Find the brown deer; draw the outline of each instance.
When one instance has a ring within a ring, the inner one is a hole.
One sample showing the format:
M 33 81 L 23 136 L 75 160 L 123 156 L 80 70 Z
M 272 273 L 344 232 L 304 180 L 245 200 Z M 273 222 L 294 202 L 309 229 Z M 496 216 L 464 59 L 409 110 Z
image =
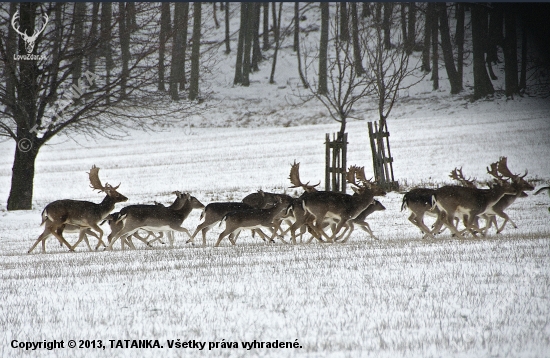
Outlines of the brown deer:
M 521 177 L 520 175 L 511 173 L 507 165 L 507 157 L 501 157 L 498 162 L 492 163 L 490 167 L 487 168 L 488 173 L 499 180 L 511 180 L 511 186 L 515 191 L 514 195 L 507 195 L 503 197 L 495 204 L 491 208 L 485 215 L 487 220 L 489 220 L 488 228 L 494 225 L 497 230 L 497 234 L 502 232 L 508 221 L 509 221 L 515 229 L 517 226 L 504 211 L 507 208 L 514 203 L 517 198 L 523 197 L 527 197 L 526 191 L 531 191 L 536 188 L 524 179 L 528 172 L 527 170 Z M 496 215 L 504 219 L 504 221 L 499 229 L 497 224 Z
M 350 224 L 347 222 L 355 218 L 373 202 L 374 196 L 382 196 L 387 193 L 374 183 L 367 180 L 364 173 L 364 167 L 351 166 L 346 175 L 347 181 L 353 185 L 352 188 L 355 193 L 351 195 L 341 193 L 329 192 L 310 192 L 303 194 L 302 203 L 304 210 L 315 216 L 315 224 L 312 229 L 327 239 L 328 242 L 334 242 L 335 236 L 344 226 Z M 323 223 L 326 219 L 330 219 L 338 222 L 333 232 L 332 236 L 329 237 L 323 230 Z M 357 183 L 356 178 L 362 182 Z
M 439 219 L 459 238 L 464 239 L 464 236 L 457 229 L 453 222 L 456 215 L 462 218 L 466 229 L 475 236 L 477 236 L 476 232 L 480 231 L 479 227 L 476 225 L 477 217 L 492 212 L 492 207 L 506 195 L 516 195 L 516 190 L 509 183 L 495 176 L 495 184 L 489 189 L 480 189 L 471 187 L 455 186 L 454 185 L 442 187 L 436 190 L 432 201 L 440 211 Z M 490 221 L 488 221 L 484 230 L 480 230 L 485 237 Z M 490 170 L 487 171 L 491 174 Z
M 175 192 L 180 202 L 176 202 L 170 207 L 166 207 L 158 205 L 135 205 L 126 207 L 121 210 L 121 215 L 117 222 L 123 222 L 123 227 L 117 232 L 110 235 L 112 238 L 107 249 L 111 251 L 115 241 L 122 237 L 122 248 L 124 248 L 124 240 L 140 229 L 156 232 L 167 232 L 171 248 L 174 243 L 173 231 L 185 232 L 191 238 L 189 231 L 185 228 L 181 227 L 182 223 L 193 209 L 201 209 L 205 206 L 194 197 L 187 193 L 183 194 L 179 192 Z M 135 248 L 130 240 L 128 243 L 130 247 Z
M 258 209 L 254 208 L 230 212 L 223 217 L 220 224 L 225 222 L 226 226 L 224 231 L 220 234 L 215 245 L 216 248 L 227 235 L 234 246 L 237 237 L 242 230 L 247 229 L 258 229 L 264 227 L 270 230 L 272 235 L 269 241 L 272 241 L 277 234 L 278 224 L 281 220 L 278 220 L 288 209 L 291 202 L 287 199 L 281 196 L 276 197 L 277 205 L 269 209 Z M 279 238 L 286 243 L 281 237 Z
M 124 212 L 118 212 L 110 214 L 101 224 L 107 222 L 111 230 L 111 233 L 108 237 L 108 241 L 110 244 L 112 237 L 122 229 L 124 225 L 123 221 L 121 219 L 128 209 L 124 208 Z M 134 246 L 131 240 L 133 237 L 138 239 L 151 248 L 153 242 L 158 240 L 163 244 L 165 243 L 161 240 L 165 234 L 162 231 L 158 233 L 158 237 L 153 231 L 146 231 L 148 236 L 144 237 L 140 236 L 136 230 L 132 235 L 128 236 L 123 243 L 127 243 L 130 247 Z M 182 193 L 178 191 L 171 193 L 176 195 L 176 199 L 168 208 L 172 210 L 179 210 L 183 207 L 187 200 L 186 196 L 182 196 Z M 164 205 L 155 201 L 155 205 L 165 207 Z M 153 239 L 148 242 L 148 238 L 153 235 Z M 133 205 L 132 207 L 140 206 L 138 205 Z M 149 205 L 145 205 L 143 206 L 149 207 Z
M 116 191 L 120 185 L 113 187 L 109 184 L 102 185 L 98 175 L 99 169 L 94 164 L 89 173 L 89 178 L 92 188 L 105 193 L 106 195 L 102 202 L 98 204 L 92 202 L 66 199 L 54 201 L 46 206 L 42 213 L 42 221 L 41 225 L 45 223 L 45 228 L 32 247 L 28 250 L 29 253 L 42 241 L 53 235 L 71 251 L 83 240 L 88 229 L 93 229 L 99 233 L 98 242 L 98 246 L 102 243 L 103 230 L 99 227 L 98 223 L 102 220 L 113 210 L 116 203 L 121 202 L 126 202 L 128 198 Z M 80 228 L 80 238 L 72 248 L 62 235 L 64 229 L 68 224 Z M 45 245 L 43 242 L 43 250 L 45 253 Z

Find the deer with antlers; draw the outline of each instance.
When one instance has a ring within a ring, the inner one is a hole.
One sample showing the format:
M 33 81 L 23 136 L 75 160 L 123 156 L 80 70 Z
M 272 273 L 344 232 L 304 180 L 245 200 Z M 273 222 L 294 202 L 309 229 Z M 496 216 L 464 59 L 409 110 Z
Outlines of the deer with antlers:
M 453 185 L 442 187 L 436 190 L 432 198 L 432 202 L 440 211 L 439 219 L 459 238 L 464 239 L 464 236 L 458 230 L 453 222 L 455 217 L 462 218 L 465 227 L 473 236 L 477 236 L 477 232 L 481 232 L 485 237 L 490 225 L 490 220 L 488 220 L 484 229 L 480 230 L 477 224 L 477 218 L 484 215 L 489 215 L 493 214 L 493 206 L 499 202 L 504 196 L 517 195 L 516 189 L 500 177 L 495 177 L 493 185 L 488 189 L 481 189 L 474 187 L 457 186 Z M 491 170 L 487 169 L 490 175 Z
M 112 250 L 112 246 L 121 237 L 121 244 L 123 249 L 126 240 L 139 229 L 155 232 L 167 232 L 171 247 L 173 247 L 174 240 L 173 231 L 184 232 L 191 238 L 189 231 L 181 226 L 183 222 L 188 216 L 193 209 L 201 209 L 205 207 L 199 200 L 187 193 L 183 193 L 176 191 L 177 199 L 171 207 L 166 207 L 159 205 L 134 205 L 122 208 L 120 217 L 115 223 L 123 222 L 123 227 L 115 233 L 111 233 L 110 237 L 111 239 L 107 248 L 108 250 Z M 127 242 L 131 248 L 135 248 L 130 239 Z
M 501 198 L 498 202 L 494 204 L 486 214 L 486 219 L 490 221 L 488 228 L 490 228 L 493 224 L 497 230 L 497 234 L 503 230 L 508 221 L 509 221 L 515 229 L 517 226 L 504 211 L 507 208 L 514 203 L 517 198 L 523 197 L 527 197 L 526 191 L 531 191 L 535 189 L 533 185 L 532 185 L 524 179 L 528 173 L 527 169 L 523 175 L 513 174 L 509 169 L 507 165 L 507 157 L 502 157 L 496 162 L 491 164 L 487 169 L 488 173 L 498 180 L 503 181 L 507 180 L 511 181 L 511 186 L 516 192 L 512 195 L 507 195 Z M 497 226 L 496 215 L 504 219 L 504 221 L 500 227 Z
M 353 195 L 325 191 L 305 192 L 302 198 L 302 203 L 304 210 L 313 216 L 315 223 L 312 228 L 317 234 L 323 237 L 329 242 L 334 242 L 337 233 L 346 225 L 351 225 L 350 220 L 354 219 L 372 203 L 375 196 L 384 196 L 386 192 L 365 177 L 364 171 L 364 167 L 351 166 L 346 175 L 347 181 L 351 184 L 354 191 Z M 323 229 L 323 222 L 328 219 L 337 222 L 333 232 L 332 236 L 328 236 Z M 347 240 L 352 230 L 350 229 L 345 239 L 342 240 Z
M 89 178 L 92 188 L 106 194 L 102 202 L 98 204 L 92 202 L 66 199 L 55 201 L 47 205 L 42 213 L 42 221 L 41 225 L 45 225 L 45 229 L 28 252 L 30 253 L 40 242 L 45 240 L 52 235 L 68 247 L 70 251 L 74 251 L 74 246 L 72 247 L 63 237 L 63 231 L 67 225 L 80 228 L 80 233 L 79 240 L 75 246 L 84 239 L 84 236 L 89 229 L 93 229 L 99 233 L 98 242 L 98 246 L 102 243 L 103 230 L 99 227 L 98 223 L 106 217 L 114 208 L 116 203 L 120 202 L 124 202 L 129 199 L 117 191 L 120 185 L 114 187 L 107 183 L 102 185 L 98 175 L 99 169 L 94 164 L 89 173 Z M 43 243 L 43 250 L 45 253 L 45 244 Z

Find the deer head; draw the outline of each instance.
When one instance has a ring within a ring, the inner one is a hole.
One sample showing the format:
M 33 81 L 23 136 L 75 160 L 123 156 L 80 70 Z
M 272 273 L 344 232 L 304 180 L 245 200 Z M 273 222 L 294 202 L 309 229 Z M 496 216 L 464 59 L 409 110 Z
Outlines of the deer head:
M 383 196 L 387 193 L 374 182 L 370 179 L 366 179 L 366 176 L 364 171 L 364 167 L 350 166 L 349 170 L 346 173 L 346 179 L 349 183 L 353 185 L 352 190 L 358 194 L 361 194 L 366 191 L 370 190 L 374 196 Z M 357 182 L 358 179 L 360 183 Z
M 514 184 L 520 188 L 520 190 L 525 190 L 529 191 L 534 190 L 534 186 L 529 183 L 524 179 L 528 173 L 527 169 L 521 177 L 519 174 L 512 174 L 507 165 L 507 157 L 501 157 L 498 162 L 492 164 L 492 170 L 494 165 L 497 171 L 501 174 L 501 177 L 505 177 L 510 179 Z
M 18 30 L 20 26 L 18 20 L 20 15 L 17 10 L 11 21 L 12 27 L 22 38 L 25 42 L 25 48 L 28 54 L 32 53 L 34 48 L 35 42 L 39 34 L 43 32 L 49 20 L 48 14 L 44 14 L 43 17 L 42 26 L 40 30 L 34 30 L 33 36 L 28 36 L 26 32 L 27 30 L 23 33 Z M 16 23 L 17 20 L 17 25 Z

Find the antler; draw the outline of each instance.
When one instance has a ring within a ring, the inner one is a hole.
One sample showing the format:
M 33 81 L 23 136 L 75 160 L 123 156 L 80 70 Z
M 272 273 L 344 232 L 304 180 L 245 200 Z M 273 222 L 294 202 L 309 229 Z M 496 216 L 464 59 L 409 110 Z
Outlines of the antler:
M 364 167 L 356 167 L 355 171 L 355 175 L 357 179 L 359 179 L 363 184 L 363 186 L 368 187 L 373 185 L 374 184 L 370 179 L 366 179 L 365 170 L 364 172 Z
M 359 183 L 358 185 L 355 179 L 356 177 L 356 172 L 358 168 L 357 166 L 350 166 L 350 167 L 346 173 L 346 178 L 347 182 L 357 187 L 360 187 Z
M 507 157 L 501 157 L 498 162 L 497 166 L 498 172 L 499 172 L 506 177 L 507 177 L 513 180 L 523 179 L 528 173 L 527 169 L 522 177 L 521 175 L 511 173 L 507 166 Z
M 91 184 L 90 187 L 97 190 L 101 191 L 105 191 L 106 187 L 102 185 L 102 184 L 99 178 L 98 173 L 100 169 L 94 165 L 93 165 L 88 174 L 89 174 L 89 179 Z
M 318 184 L 312 186 L 307 184 L 309 184 L 310 183 L 303 184 L 300 179 L 299 172 L 299 167 L 300 163 L 296 163 L 294 160 L 294 164 L 292 164 L 290 173 L 289 177 L 290 183 L 294 185 L 289 188 L 293 188 L 302 187 L 306 192 L 318 191 L 314 188 L 319 185 L 320 185 L 320 181 Z
M 449 176 L 450 177 L 455 180 L 456 180 L 462 184 L 463 186 L 473 188 L 477 188 L 477 187 L 474 182 L 476 180 L 471 178 L 466 179 L 463 174 L 462 170 L 462 166 L 460 169 L 456 168 L 453 170 Z

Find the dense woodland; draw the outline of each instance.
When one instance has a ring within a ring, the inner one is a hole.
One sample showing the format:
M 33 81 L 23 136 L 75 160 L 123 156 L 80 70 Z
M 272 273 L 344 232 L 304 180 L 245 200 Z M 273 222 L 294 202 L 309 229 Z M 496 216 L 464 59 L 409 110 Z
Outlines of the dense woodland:
M 217 56 L 231 56 L 235 62 L 234 85 L 250 86 L 250 75 L 263 62 L 271 65 L 270 83 L 274 82 L 278 52 L 290 46 L 296 54 L 296 70 L 301 80 L 299 95 L 303 100 L 317 99 L 328 109 L 332 117 L 341 124 L 342 134 L 354 103 L 366 97 L 377 100 L 382 128 L 392 108 L 399 90 L 412 85 L 411 76 L 430 76 L 434 90 L 439 89 L 439 81 L 449 81 L 451 94 L 464 93 L 464 69 L 467 63 L 473 66 L 472 101 L 495 94 L 493 66 L 503 62 L 505 70 L 505 94 L 510 100 L 526 94 L 548 96 L 549 34 L 549 6 L 545 4 L 495 3 L 192 3 L 57 3 L 0 3 L 0 56 L 3 64 L 0 73 L 0 135 L 16 142 L 11 191 L 8 201 L 8 210 L 31 209 L 35 159 L 42 145 L 58 134 L 80 133 L 115 137 L 129 127 L 148 128 L 170 121 L 169 113 L 193 113 L 197 105 L 208 100 L 208 85 L 201 74 L 211 71 Z M 300 26 L 309 17 L 320 18 L 317 26 Z M 308 43 L 304 43 L 304 34 L 319 33 L 318 37 L 309 37 Z

